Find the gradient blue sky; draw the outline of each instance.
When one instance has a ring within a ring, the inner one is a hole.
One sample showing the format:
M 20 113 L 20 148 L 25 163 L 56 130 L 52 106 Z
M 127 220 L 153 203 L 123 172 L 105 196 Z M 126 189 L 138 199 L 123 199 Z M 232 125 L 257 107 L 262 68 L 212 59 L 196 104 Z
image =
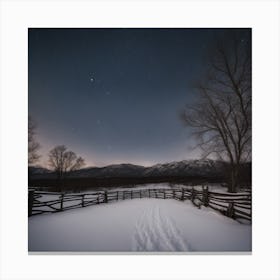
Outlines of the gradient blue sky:
M 199 153 L 191 149 L 194 143 L 190 136 L 191 130 L 183 126 L 178 116 L 184 105 L 193 102 L 195 95 L 192 88 L 194 82 L 199 80 L 206 68 L 206 58 L 216 36 L 223 36 L 224 29 L 33 29 L 29 30 L 29 65 L 28 69 L 29 85 L 29 115 L 37 122 L 37 139 L 41 145 L 40 152 L 42 156 L 39 164 L 46 166 L 48 150 L 59 144 L 63 144 L 78 154 L 84 157 L 88 166 L 102 166 L 110 164 L 127 162 L 144 165 L 199 157 Z

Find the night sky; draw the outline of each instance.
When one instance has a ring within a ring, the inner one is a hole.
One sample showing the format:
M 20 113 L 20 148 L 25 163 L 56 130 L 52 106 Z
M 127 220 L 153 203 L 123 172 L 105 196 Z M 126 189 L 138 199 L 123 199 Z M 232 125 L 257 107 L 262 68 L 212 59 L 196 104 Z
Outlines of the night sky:
M 194 82 L 199 80 L 206 67 L 205 59 L 216 36 L 222 36 L 225 31 L 221 29 L 29 29 L 28 77 L 29 81 L 29 114 L 37 124 L 37 139 L 41 145 L 40 153 L 42 156 L 39 165 L 47 166 L 47 152 L 56 145 L 63 144 L 84 158 L 88 166 L 101 166 L 117 163 L 130 163 L 147 165 L 199 157 L 199 153 L 191 149 L 195 141 L 190 136 L 191 130 L 183 126 L 179 118 L 179 113 L 185 105 L 194 101 L 195 97 L 193 86 Z

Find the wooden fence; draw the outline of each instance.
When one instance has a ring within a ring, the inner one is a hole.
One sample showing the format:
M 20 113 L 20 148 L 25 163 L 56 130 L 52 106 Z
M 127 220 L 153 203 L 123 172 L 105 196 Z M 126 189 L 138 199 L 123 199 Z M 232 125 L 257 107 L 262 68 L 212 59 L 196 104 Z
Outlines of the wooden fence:
M 190 200 L 195 206 L 199 208 L 202 206 L 209 207 L 222 213 L 222 214 L 234 219 L 242 219 L 251 220 L 251 193 L 222 193 L 209 191 L 207 187 L 203 187 L 201 191 L 193 188 L 184 187 L 182 188 L 167 188 L 147 189 L 104 191 L 80 194 L 70 194 L 29 190 L 28 205 L 28 216 L 46 213 L 52 213 L 104 203 L 108 203 L 121 200 L 140 198 L 174 199 L 181 201 Z

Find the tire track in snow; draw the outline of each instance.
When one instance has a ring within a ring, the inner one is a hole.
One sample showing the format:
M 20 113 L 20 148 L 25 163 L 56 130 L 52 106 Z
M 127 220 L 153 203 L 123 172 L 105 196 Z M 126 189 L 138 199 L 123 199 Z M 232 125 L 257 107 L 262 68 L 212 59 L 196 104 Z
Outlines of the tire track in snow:
M 183 238 L 171 217 L 162 214 L 159 206 L 152 206 L 144 211 L 137 221 L 136 220 L 135 230 L 133 238 L 133 250 L 136 251 L 190 251 L 191 249 L 184 238 Z

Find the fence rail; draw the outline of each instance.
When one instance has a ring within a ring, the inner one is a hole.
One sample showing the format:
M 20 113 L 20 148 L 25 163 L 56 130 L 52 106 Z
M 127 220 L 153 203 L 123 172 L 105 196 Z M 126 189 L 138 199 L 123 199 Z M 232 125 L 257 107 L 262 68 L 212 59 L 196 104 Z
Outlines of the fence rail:
M 109 203 L 121 200 L 140 198 L 174 199 L 181 201 L 190 200 L 195 206 L 199 208 L 202 206 L 209 207 L 222 213 L 222 214 L 234 219 L 242 219 L 251 220 L 251 193 L 221 193 L 209 191 L 207 187 L 203 187 L 201 191 L 193 188 L 184 187 L 182 188 L 168 188 L 125 190 L 121 190 L 103 191 L 80 194 L 70 194 L 29 190 L 28 205 L 28 214 L 29 216 L 47 213 L 53 213 L 78 208 L 105 203 Z

